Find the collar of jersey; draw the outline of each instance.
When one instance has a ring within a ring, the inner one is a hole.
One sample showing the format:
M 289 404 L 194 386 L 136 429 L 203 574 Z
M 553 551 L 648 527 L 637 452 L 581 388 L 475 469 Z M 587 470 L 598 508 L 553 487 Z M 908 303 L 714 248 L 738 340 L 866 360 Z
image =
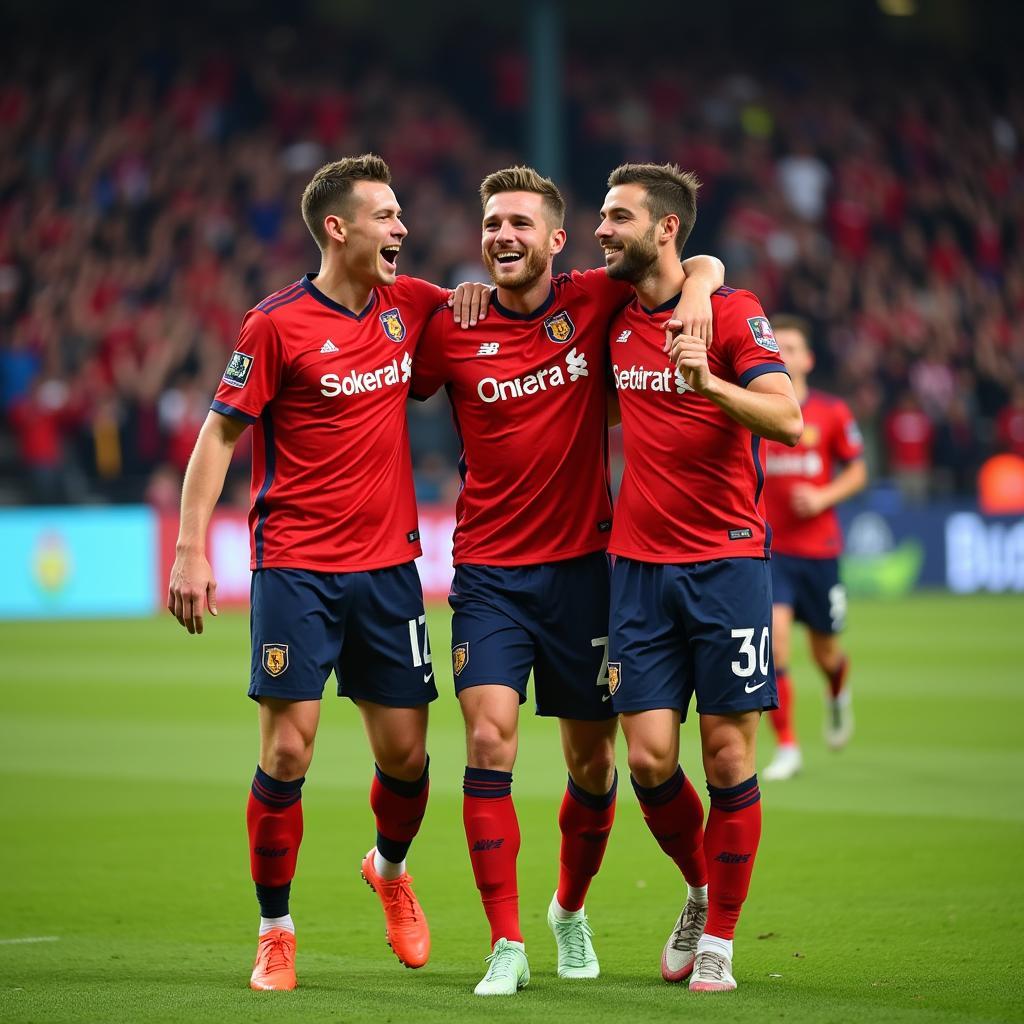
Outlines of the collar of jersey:
M 544 316 L 555 302 L 555 291 L 553 283 L 547 298 L 538 308 L 529 313 L 521 313 L 512 311 L 501 305 L 497 298 L 497 288 L 494 291 L 491 303 L 491 308 L 505 318 L 524 321 L 531 320 Z
M 653 309 L 649 309 L 640 305 L 638 299 L 638 304 L 643 312 L 648 315 L 655 315 L 660 313 L 673 311 L 680 300 L 681 296 L 681 292 Z
M 365 308 L 361 312 L 356 313 L 331 299 L 319 290 L 313 283 L 313 278 L 318 275 L 309 272 L 301 280 L 301 285 L 311 297 L 328 308 L 355 320 L 361 320 L 372 310 L 377 300 L 377 289 L 373 289 L 370 300 Z

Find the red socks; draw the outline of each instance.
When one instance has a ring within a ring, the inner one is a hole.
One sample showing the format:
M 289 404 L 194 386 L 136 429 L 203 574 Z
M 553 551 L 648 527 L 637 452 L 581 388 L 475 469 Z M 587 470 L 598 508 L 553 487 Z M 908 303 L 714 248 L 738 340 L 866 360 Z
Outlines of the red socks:
M 787 669 L 776 667 L 776 677 L 779 708 L 770 712 L 770 721 L 779 745 L 795 745 L 797 741 L 793 727 L 793 692 L 791 680 Z
M 276 780 L 257 767 L 251 788 L 247 809 L 247 820 L 251 869 L 263 917 L 279 917 L 287 914 L 290 883 L 294 875 L 303 829 L 301 790 L 304 778 L 288 782 Z
M 491 945 L 503 937 L 512 941 L 523 941 L 519 923 L 516 861 L 520 846 L 520 831 L 511 795 L 512 773 L 467 767 L 464 778 L 464 824 L 474 877 L 491 930 Z
M 609 792 L 601 796 L 595 796 L 580 788 L 570 776 L 559 814 L 559 824 L 562 836 L 560 855 L 560 868 L 557 895 L 558 904 L 566 911 L 581 910 L 592 879 L 598 871 L 603 859 L 614 818 L 617 787 L 617 772 Z
M 711 806 L 703 845 L 708 867 L 709 911 L 705 934 L 732 940 L 741 909 L 747 894 L 761 832 L 761 812 L 760 793 L 755 775 L 735 787 L 721 789 L 708 784 Z
M 377 831 L 376 847 L 381 856 L 395 864 L 401 863 L 406 857 L 409 847 L 419 830 L 426 807 L 429 793 L 429 757 L 427 757 L 423 773 L 419 779 L 414 781 L 401 780 L 387 775 L 377 765 L 370 791 L 370 804 L 375 816 Z
M 693 886 L 702 886 L 708 883 L 708 872 L 705 860 L 706 841 L 703 830 L 703 808 L 698 794 L 684 774 L 680 766 L 666 782 L 651 788 L 641 786 L 631 777 L 632 784 L 640 803 L 644 818 L 651 832 L 665 853 L 677 864 L 687 883 Z

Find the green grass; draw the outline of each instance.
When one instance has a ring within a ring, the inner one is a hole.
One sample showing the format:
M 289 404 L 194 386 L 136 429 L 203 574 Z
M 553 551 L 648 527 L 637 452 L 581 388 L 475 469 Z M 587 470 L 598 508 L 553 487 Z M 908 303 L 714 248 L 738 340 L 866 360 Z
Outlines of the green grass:
M 1018 598 L 936 596 L 853 607 L 848 641 L 853 654 L 858 734 L 847 752 L 831 755 L 820 742 L 821 697 L 798 636 L 793 660 L 807 765 L 801 778 L 764 788 L 765 830 L 751 892 L 736 939 L 737 994 L 702 998 L 659 980 L 659 951 L 680 905 L 680 878 L 645 830 L 629 786 L 624 784 L 608 856 L 587 902 L 604 973 L 596 983 L 558 982 L 544 913 L 557 877 L 557 811 L 564 779 L 554 724 L 525 715 L 514 791 L 523 834 L 519 886 L 533 981 L 516 999 L 479 1003 L 470 993 L 483 971 L 488 935 L 471 876 L 461 825 L 462 731 L 448 667 L 437 663 L 440 699 L 431 711 L 432 801 L 410 861 L 435 937 L 433 958 L 422 972 L 402 970 L 384 944 L 379 907 L 358 876 L 359 859 L 373 840 L 367 794 L 371 767 L 357 714 L 347 702 L 327 700 L 314 764 L 303 795 L 306 830 L 291 907 L 299 927 L 300 988 L 291 994 L 253 993 L 246 988 L 257 924 L 244 837 L 244 803 L 256 756 L 255 707 L 245 697 L 248 656 L 245 618 L 223 615 L 199 638 L 189 637 L 170 620 L 0 625 L 0 1019 L 14 1021 L 378 1021 L 519 1020 L 799 1022 L 1024 1020 L 1022 972 L 1024 815 L 1021 722 L 1024 709 L 1024 601 Z M 693 723 L 684 728 L 684 768 L 700 778 Z M 447 649 L 448 615 L 439 608 L 430 618 L 435 651 Z M 12 945 L 7 939 L 52 936 L 54 941 Z

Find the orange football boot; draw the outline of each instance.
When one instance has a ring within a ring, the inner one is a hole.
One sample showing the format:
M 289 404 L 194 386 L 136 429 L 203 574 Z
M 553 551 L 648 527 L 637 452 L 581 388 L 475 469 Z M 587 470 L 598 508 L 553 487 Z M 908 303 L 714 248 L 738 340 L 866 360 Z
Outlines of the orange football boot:
M 291 990 L 296 987 L 295 958 L 296 942 L 294 933 L 282 928 L 276 928 L 259 937 L 257 954 L 249 986 L 255 990 Z
M 386 926 L 386 940 L 400 962 L 408 968 L 419 968 L 427 963 L 430 951 L 430 937 L 428 924 L 423 911 L 412 889 L 412 877 L 406 872 L 396 879 L 390 880 L 382 878 L 374 868 L 374 849 L 371 849 L 362 861 L 361 874 L 366 883 L 376 892 L 382 903 Z

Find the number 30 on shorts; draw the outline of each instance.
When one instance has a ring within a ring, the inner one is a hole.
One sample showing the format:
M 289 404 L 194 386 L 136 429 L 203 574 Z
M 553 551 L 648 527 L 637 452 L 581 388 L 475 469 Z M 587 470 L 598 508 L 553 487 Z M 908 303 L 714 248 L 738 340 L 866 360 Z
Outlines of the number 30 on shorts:
M 739 651 L 742 660 L 732 660 L 731 665 L 732 673 L 741 678 L 748 678 L 754 674 L 755 669 L 759 669 L 762 676 L 767 676 L 769 667 L 770 653 L 770 635 L 768 627 L 764 627 L 761 632 L 756 651 L 754 644 L 755 628 L 735 628 L 731 630 L 732 638 L 740 640 Z

